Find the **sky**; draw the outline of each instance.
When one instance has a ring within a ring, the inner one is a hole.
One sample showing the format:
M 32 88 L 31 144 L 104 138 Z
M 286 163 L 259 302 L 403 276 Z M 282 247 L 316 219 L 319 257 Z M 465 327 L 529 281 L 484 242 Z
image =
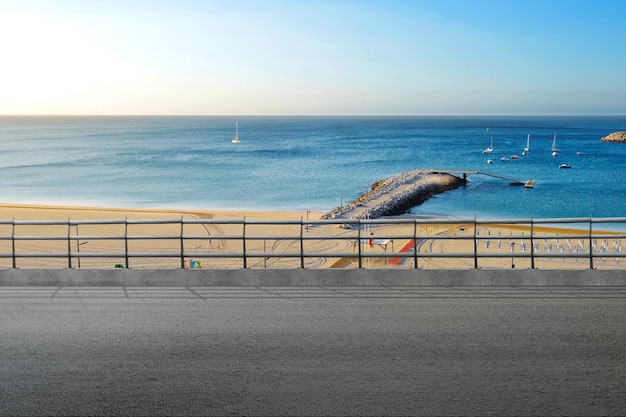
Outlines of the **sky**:
M 625 115 L 626 109 L 626 4 L 619 0 L 172 0 L 0 0 L 0 115 L 505 115 Z

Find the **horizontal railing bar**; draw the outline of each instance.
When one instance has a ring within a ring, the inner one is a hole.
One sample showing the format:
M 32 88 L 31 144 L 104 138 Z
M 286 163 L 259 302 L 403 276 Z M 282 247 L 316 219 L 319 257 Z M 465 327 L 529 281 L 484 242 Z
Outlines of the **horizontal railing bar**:
M 127 254 L 123 252 L 73 252 L 69 255 L 74 258 L 180 258 L 181 254 L 166 252 L 133 252 Z M 473 253 L 420 253 L 416 255 L 404 252 L 400 253 L 361 253 L 361 258 L 393 258 L 410 259 L 415 257 L 419 259 L 438 258 L 459 258 L 468 259 L 476 257 Z M 358 253 L 321 253 L 315 252 L 302 254 L 293 252 L 278 253 L 272 252 L 267 253 L 259 252 L 245 254 L 249 258 L 298 258 L 303 257 L 308 259 L 317 258 L 358 258 Z M 67 258 L 69 254 L 61 252 L 24 252 L 16 254 L 0 253 L 0 258 Z M 560 254 L 516 253 L 513 259 L 544 258 L 588 259 L 588 254 L 564 253 Z M 183 253 L 183 258 L 241 258 L 242 254 L 238 252 L 222 252 L 200 253 Z M 499 253 L 501 254 L 476 254 L 477 258 L 484 259 L 512 258 L 511 254 Z M 626 258 L 626 253 L 594 253 L 594 258 Z
M 91 236 L 78 236 L 74 235 L 68 236 L 25 236 L 16 235 L 16 236 L 3 239 L 1 240 L 11 240 L 22 241 L 27 240 L 34 241 L 57 240 L 63 240 L 67 241 L 68 239 L 73 241 L 100 240 L 122 240 L 126 239 L 131 240 L 179 240 L 181 235 L 130 235 L 126 236 L 122 235 L 117 236 L 113 235 Z M 241 239 L 241 235 L 237 238 Z
M 222 240 L 241 240 L 243 236 L 239 235 L 139 235 L 128 234 L 128 235 L 56 235 L 44 236 L 28 235 L 0 236 L 0 240 L 121 240 L 125 239 L 132 240 L 176 240 L 180 239 L 191 240 L 217 239 Z M 589 241 L 589 234 L 571 235 L 535 235 L 493 235 L 489 236 L 483 235 L 431 235 L 416 235 L 414 240 L 476 240 L 480 241 L 491 240 L 521 240 L 528 241 L 532 239 L 540 243 L 543 239 L 557 240 L 575 239 Z M 284 235 L 246 235 L 245 240 L 356 240 L 359 236 L 328 236 L 318 235 L 314 236 Z M 365 241 L 370 239 L 399 241 L 404 240 L 412 240 L 414 236 L 376 235 L 372 236 L 362 235 L 360 240 Z M 614 234 L 598 235 L 594 234 L 590 236 L 593 241 L 602 240 L 626 239 L 626 234 Z
M 569 237 L 584 238 L 589 238 L 589 231 L 582 231 L 582 229 L 580 233 L 570 233 L 570 234 L 559 232 L 548 232 L 542 231 L 535 229 L 532 235 L 528 232 L 517 233 L 512 235 L 506 234 L 490 234 L 480 233 L 476 235 L 476 238 L 483 239 L 511 239 L 509 238 L 518 239 L 530 239 L 531 237 L 535 239 L 552 238 L 565 238 Z
M 65 241 L 69 240 L 67 235 L 63 236 L 25 236 L 15 235 L 13 238 L 9 237 L 8 241 L 9 240 L 24 241 L 45 241 L 49 240 L 60 241 Z
M 522 224 L 527 225 L 531 222 L 527 220 L 520 221 L 516 220 L 507 221 L 499 220 L 474 222 L 473 220 L 431 219 L 418 220 L 408 219 L 364 219 L 360 220 L 346 219 L 340 220 L 336 219 L 284 220 L 238 219 L 178 219 L 97 219 L 67 220 L 26 220 L 22 219 L 8 220 L 0 220 L 0 225 L 17 225 L 21 226 L 36 225 L 78 226 L 83 225 L 125 225 L 178 224 L 240 224 L 266 226 L 275 225 L 301 225 L 305 226 L 334 225 L 360 225 L 413 224 L 455 224 L 459 225 L 488 224 Z M 589 223 L 589 218 L 571 222 L 569 218 L 563 220 L 568 223 Z M 559 219 L 549 219 L 548 222 L 559 223 Z M 611 218 L 608 222 L 621 223 Z M 538 220 L 532 221 L 536 224 L 542 223 Z M 599 220 L 593 219 L 593 223 L 600 222 Z
M 626 223 L 626 217 L 592 218 L 587 217 L 577 218 L 496 219 L 440 218 L 390 218 L 368 219 L 322 219 L 280 220 L 246 219 L 209 219 L 187 218 L 143 219 L 88 219 L 50 220 L 0 219 L 0 225 L 57 225 L 61 226 L 115 224 L 141 225 L 152 224 L 233 224 L 262 225 L 311 225 L 342 224 L 359 225 L 410 224 L 426 224 L 485 225 L 530 225 L 561 224 L 565 223 L 572 224 L 588 225 L 590 221 L 594 224 L 603 223 Z
M 120 236 L 62 236 L 22 236 L 16 235 L 13 239 L 17 241 L 34 240 L 62 240 L 67 241 L 68 239 L 72 241 L 100 240 L 122 240 L 126 237 L 122 235 Z

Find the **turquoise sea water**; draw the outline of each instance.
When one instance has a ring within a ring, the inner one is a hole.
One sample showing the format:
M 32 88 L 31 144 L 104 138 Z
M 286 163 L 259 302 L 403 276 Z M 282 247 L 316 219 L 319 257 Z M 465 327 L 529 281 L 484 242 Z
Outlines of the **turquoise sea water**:
M 325 211 L 352 200 L 368 190 L 372 182 L 406 171 L 422 168 L 449 170 L 481 170 L 522 180 L 536 179 L 536 186 L 532 190 L 511 186 L 505 180 L 472 174 L 466 187 L 439 195 L 412 210 L 415 214 L 489 218 L 613 217 L 626 217 L 626 144 L 602 143 L 599 139 L 614 131 L 626 129 L 626 117 L 18 117 L 0 116 L 0 202 L 153 208 Z M 560 155 L 552 158 L 550 150 L 555 132 Z M 231 144 L 236 120 L 239 125 L 240 144 Z M 528 133 L 531 135 L 530 154 L 521 157 Z M 494 155 L 482 155 L 492 136 Z M 520 155 L 520 159 L 501 162 L 500 156 Z M 560 163 L 568 163 L 573 169 L 558 169 Z

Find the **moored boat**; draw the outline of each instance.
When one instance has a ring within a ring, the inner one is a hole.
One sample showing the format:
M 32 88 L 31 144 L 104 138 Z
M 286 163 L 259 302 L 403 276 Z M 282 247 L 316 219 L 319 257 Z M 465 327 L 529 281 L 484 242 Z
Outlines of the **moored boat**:
M 525 156 L 527 155 L 530 149 L 530 135 L 528 134 L 527 138 L 527 142 L 526 146 L 523 150 L 522 155 Z
M 489 147 L 482 151 L 483 154 L 492 154 L 493 152 L 493 137 L 491 137 L 491 142 Z
M 558 154 L 558 149 L 556 147 L 556 132 L 554 135 L 551 151 L 552 156 L 557 156 Z
M 238 137 L 238 122 L 236 122 L 236 132 L 235 136 L 232 140 L 231 142 L 234 144 L 239 144 L 240 142 L 239 138 Z

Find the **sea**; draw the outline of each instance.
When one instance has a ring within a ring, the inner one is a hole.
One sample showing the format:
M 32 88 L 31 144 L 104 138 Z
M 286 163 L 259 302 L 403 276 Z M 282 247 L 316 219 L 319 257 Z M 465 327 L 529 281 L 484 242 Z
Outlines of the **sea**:
M 626 130 L 626 116 L 467 116 L 327 117 L 225 116 L 1 116 L 0 121 L 0 202 L 13 203 L 194 210 L 234 210 L 327 211 L 352 201 L 370 189 L 372 183 L 406 171 L 425 168 L 446 171 L 479 171 L 494 175 L 469 174 L 467 186 L 440 194 L 413 208 L 408 215 L 487 219 L 589 217 L 626 217 L 626 144 L 600 142 L 601 138 L 613 132 Z M 534 189 L 510 185 L 510 178 L 524 182 L 533 178 L 536 182 Z M 237 122 L 240 144 L 232 143 Z M 555 135 L 558 156 L 552 156 L 551 149 Z M 530 134 L 530 151 L 522 154 Z M 493 154 L 482 153 L 493 142 Z M 572 168 L 558 168 L 563 163 Z

